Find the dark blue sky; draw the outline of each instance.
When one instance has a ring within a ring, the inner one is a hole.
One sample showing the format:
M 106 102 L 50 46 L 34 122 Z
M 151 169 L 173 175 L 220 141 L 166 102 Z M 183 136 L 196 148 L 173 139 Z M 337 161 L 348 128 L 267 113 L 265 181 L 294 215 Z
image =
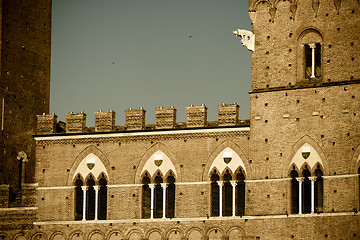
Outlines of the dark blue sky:
M 223 102 L 230 103 L 237 102 L 240 106 L 240 119 L 249 119 L 249 92 L 251 84 L 251 52 L 241 45 L 240 38 L 235 37 L 232 31 L 238 28 L 251 30 L 250 20 L 248 14 L 248 1 L 243 0 L 83 0 L 53 0 L 51 92 L 51 112 L 55 112 L 60 120 L 65 120 L 65 112 L 87 112 L 87 126 L 94 126 L 94 111 L 113 109 L 116 113 L 116 125 L 124 125 L 125 109 L 143 107 L 146 111 L 146 123 L 155 123 L 155 108 L 161 106 L 176 106 L 178 122 L 186 120 L 186 106 L 205 104 L 208 108 L 208 121 L 217 120 L 217 106 Z

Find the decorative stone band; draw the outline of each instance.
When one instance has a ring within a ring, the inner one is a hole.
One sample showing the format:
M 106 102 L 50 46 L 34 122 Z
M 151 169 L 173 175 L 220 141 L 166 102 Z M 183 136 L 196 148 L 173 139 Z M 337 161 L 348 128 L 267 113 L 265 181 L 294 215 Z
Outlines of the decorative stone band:
M 291 181 L 291 178 L 281 178 L 277 179 L 258 179 L 244 180 L 245 183 L 267 182 L 287 181 Z M 45 186 L 43 187 L 39 187 L 36 189 L 41 190 L 48 190 L 67 189 L 71 189 L 76 187 L 74 186 L 55 186 L 53 187 L 49 186 Z M 345 178 L 360 177 L 360 174 L 349 174 L 345 175 L 337 175 L 327 176 L 323 176 L 321 177 L 325 179 L 340 178 Z M 199 182 L 175 182 L 175 185 L 200 185 L 211 184 L 211 181 L 203 181 Z M 112 188 L 131 187 L 140 187 L 143 185 L 141 184 L 117 184 L 113 185 L 108 185 L 106 186 Z
M 163 131 L 159 131 L 123 133 L 90 134 L 72 135 L 48 136 L 43 136 L 35 137 L 36 145 L 40 146 L 58 144 L 65 144 L 96 143 L 119 142 L 144 141 L 158 141 L 178 139 L 193 139 L 200 138 L 223 137 L 229 137 L 250 136 L 250 127 L 240 127 L 238 128 L 219 128 L 203 129 L 181 130 Z

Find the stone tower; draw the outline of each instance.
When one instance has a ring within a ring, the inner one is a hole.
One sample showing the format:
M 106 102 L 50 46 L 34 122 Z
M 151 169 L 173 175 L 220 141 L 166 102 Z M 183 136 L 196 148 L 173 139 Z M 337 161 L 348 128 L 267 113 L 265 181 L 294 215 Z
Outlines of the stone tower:
M 255 37 L 255 50 L 252 56 L 252 88 L 250 92 L 251 110 L 251 142 L 250 159 L 255 170 L 254 177 L 260 179 L 284 178 L 289 177 L 291 170 L 296 170 L 300 174 L 305 166 L 291 166 L 291 160 L 296 150 L 306 143 L 318 149 L 323 160 L 322 166 L 312 166 L 321 168 L 324 175 L 356 174 L 359 167 L 355 158 L 360 137 L 360 111 L 360 2 L 353 0 L 344 1 L 338 0 L 321 1 L 317 0 L 267 1 L 249 0 L 249 12 Z M 351 192 L 353 182 L 339 181 L 336 190 L 330 189 L 336 179 L 331 177 L 324 184 L 324 212 L 338 212 L 343 208 L 354 209 L 359 205 L 347 191 Z M 270 205 L 258 210 L 257 214 L 269 213 L 282 211 L 276 207 Z M 250 203 L 256 206 L 267 200 L 258 198 Z M 341 194 L 347 201 L 340 199 Z
M 0 47 L 1 51 L 0 60 L 0 104 L 1 108 L 0 115 L 0 157 L 1 161 L 0 172 L 0 183 L 4 183 L 8 184 L 12 187 L 17 187 L 19 183 L 19 160 L 17 160 L 18 153 L 22 151 L 26 153 L 28 160 L 25 167 L 22 167 L 26 174 L 23 174 L 22 181 L 33 182 L 34 175 L 35 155 L 34 151 L 35 147 L 32 136 L 36 131 L 36 114 L 49 113 L 50 77 L 51 23 L 51 11 L 52 5 L 51 0 L 0 0 L 0 7 L 1 12 L 0 21 Z

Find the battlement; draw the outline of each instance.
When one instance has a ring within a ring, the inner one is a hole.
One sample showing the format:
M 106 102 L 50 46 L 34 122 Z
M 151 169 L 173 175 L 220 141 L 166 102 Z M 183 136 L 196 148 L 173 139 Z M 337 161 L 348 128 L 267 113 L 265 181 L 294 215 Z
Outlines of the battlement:
M 123 131 L 134 131 L 164 129 L 177 129 L 213 127 L 240 126 L 249 126 L 249 120 L 239 120 L 239 105 L 235 103 L 231 104 L 226 104 L 224 103 L 218 106 L 218 121 L 207 122 L 207 107 L 203 104 L 199 106 L 193 106 L 193 105 L 186 107 L 186 122 L 176 122 L 176 116 L 177 110 L 174 106 L 168 107 L 160 107 L 155 109 L 155 124 L 145 124 L 145 115 L 146 111 L 143 108 L 135 109 L 130 108 L 125 110 L 125 126 L 115 126 L 115 113 L 113 110 L 105 111 L 98 110 L 95 114 L 95 127 L 86 127 L 86 118 L 87 114 L 82 112 L 78 113 L 69 112 L 66 116 L 66 123 L 59 121 L 54 113 L 50 114 L 37 115 L 37 135 L 44 135 L 66 133 L 70 134 L 73 133 L 110 132 Z

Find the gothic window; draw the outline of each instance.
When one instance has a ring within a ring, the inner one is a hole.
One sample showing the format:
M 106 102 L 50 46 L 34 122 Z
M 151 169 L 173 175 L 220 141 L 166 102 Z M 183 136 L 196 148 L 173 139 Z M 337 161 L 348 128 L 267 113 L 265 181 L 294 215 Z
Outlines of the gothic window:
M 75 216 L 75 220 L 82 220 L 83 218 L 83 189 L 82 191 L 83 182 L 79 177 L 75 182 Z
M 316 182 L 315 180 L 314 187 L 315 188 L 314 190 L 315 196 L 314 194 L 315 200 L 315 212 L 319 213 L 322 212 L 323 212 L 323 180 L 322 176 L 323 174 L 320 168 L 320 166 L 317 167 L 319 168 L 315 170 Z
M 211 216 L 219 216 L 220 211 L 219 210 L 219 187 L 218 183 L 219 179 L 220 179 L 215 170 L 213 174 L 211 176 Z
M 151 191 L 149 186 L 150 182 L 150 178 L 146 176 L 142 179 L 142 218 L 150 218 L 151 210 Z
M 167 185 L 166 194 L 166 217 L 169 218 L 174 218 L 175 214 L 175 178 L 172 176 L 168 176 L 167 179 L 168 187 Z
M 75 220 L 105 220 L 107 216 L 107 173 L 106 169 L 104 165 L 101 161 L 96 155 L 91 153 L 81 161 L 77 168 L 75 172 L 74 179 L 76 176 L 75 187 Z M 81 179 L 81 176 L 88 176 L 87 180 L 83 182 Z
M 91 177 L 87 182 L 86 202 L 86 220 L 94 220 L 95 218 L 95 190 L 94 188 L 95 182 Z
M 308 169 L 304 169 L 302 173 L 302 175 L 304 178 L 303 182 L 302 195 L 302 205 L 303 213 L 310 213 L 311 211 L 311 182 L 309 178 L 311 175 L 310 171 Z
M 223 202 L 224 210 L 223 208 L 224 216 L 231 216 L 232 214 L 232 200 L 233 196 L 232 195 L 232 186 L 230 182 L 232 180 L 232 176 L 230 175 L 228 169 L 227 172 L 223 177 L 224 181 L 224 183 L 223 190 L 224 188 L 223 195 Z
M 104 176 L 104 174 L 101 179 L 99 181 L 100 188 L 99 189 L 99 203 L 98 210 L 99 208 L 98 218 L 101 220 L 105 220 L 107 215 L 107 182 Z
M 174 166 L 170 160 L 162 151 L 158 150 L 147 160 L 142 170 L 142 176 L 144 176 L 142 179 L 142 218 L 175 218 L 175 184 L 176 174 Z
M 291 180 L 291 213 L 294 214 L 300 213 L 299 212 L 299 183 L 297 179 L 298 177 L 298 173 L 296 170 L 292 170 L 290 174 Z
M 305 44 L 305 71 L 305 77 L 310 79 L 313 78 L 317 77 L 317 78 L 321 76 L 321 44 L 319 43 L 312 43 L 310 44 Z
M 163 184 L 163 180 L 161 176 L 156 176 L 155 179 L 155 191 L 154 198 L 155 196 L 154 202 L 155 202 L 154 206 L 155 206 L 154 212 L 155 218 L 162 218 L 163 216 L 163 190 L 161 184 L 162 182 Z
M 239 172 L 236 176 L 237 183 L 236 186 L 236 193 L 237 191 L 236 198 L 237 198 L 236 205 L 236 214 L 237 216 L 241 216 L 245 215 L 245 176 L 242 171 L 241 168 Z

